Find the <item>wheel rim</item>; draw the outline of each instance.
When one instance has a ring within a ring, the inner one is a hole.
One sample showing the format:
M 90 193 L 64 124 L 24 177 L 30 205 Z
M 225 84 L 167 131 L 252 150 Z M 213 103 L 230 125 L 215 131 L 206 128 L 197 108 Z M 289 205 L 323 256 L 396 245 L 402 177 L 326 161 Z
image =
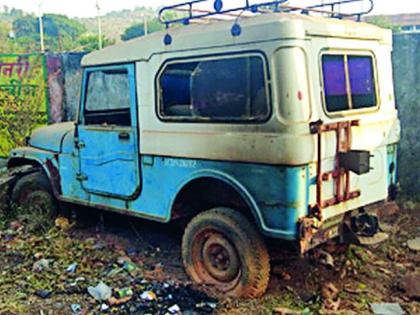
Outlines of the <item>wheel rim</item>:
M 229 241 L 222 235 L 218 233 L 215 233 L 206 240 L 203 246 L 203 250 L 202 254 L 203 258 L 203 263 L 208 273 L 217 280 L 223 282 L 229 282 L 235 279 L 239 271 L 240 266 L 239 259 L 235 249 Z
M 231 291 L 238 283 L 242 273 L 242 267 L 240 257 L 234 245 L 225 235 L 214 229 L 205 229 L 195 235 L 193 242 L 191 256 L 195 272 L 199 282 L 212 285 L 216 285 L 222 291 Z

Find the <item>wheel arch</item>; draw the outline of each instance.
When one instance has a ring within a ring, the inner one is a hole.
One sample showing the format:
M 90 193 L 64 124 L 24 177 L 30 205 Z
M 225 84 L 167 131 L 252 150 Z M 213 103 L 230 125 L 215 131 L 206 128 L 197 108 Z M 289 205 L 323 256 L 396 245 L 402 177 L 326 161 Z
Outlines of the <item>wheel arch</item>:
M 196 173 L 184 180 L 175 194 L 170 203 L 169 209 L 170 211 L 169 220 L 173 220 L 179 218 L 191 216 L 215 207 L 233 207 L 248 216 L 257 226 L 259 230 L 263 231 L 263 219 L 257 203 L 252 195 L 245 186 L 233 177 L 225 173 L 216 171 L 201 171 Z M 184 203 L 192 200 L 202 202 L 204 197 L 209 197 L 210 204 L 206 202 L 201 206 L 188 209 L 189 206 L 195 206 Z M 220 199 L 212 194 L 220 192 L 223 189 L 225 195 Z M 204 186 L 207 188 L 205 192 L 199 190 Z M 229 200 L 225 197 L 229 195 Z
M 23 171 L 17 171 L 17 177 L 24 175 L 31 172 L 35 169 L 40 169 L 47 177 L 50 183 L 53 193 L 56 198 L 59 198 L 61 190 L 59 173 L 58 166 L 54 163 L 52 159 L 48 159 L 44 162 L 40 159 L 36 157 L 23 157 L 19 156 L 17 157 L 10 157 L 7 162 L 7 169 L 11 170 L 26 166 L 32 166 L 33 169 L 27 169 Z

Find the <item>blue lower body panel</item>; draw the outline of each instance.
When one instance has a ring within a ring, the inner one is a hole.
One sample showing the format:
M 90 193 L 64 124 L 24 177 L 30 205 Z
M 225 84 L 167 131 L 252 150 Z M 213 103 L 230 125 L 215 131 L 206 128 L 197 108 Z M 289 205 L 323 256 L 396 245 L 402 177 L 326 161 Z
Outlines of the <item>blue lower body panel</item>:
M 137 199 L 131 200 L 126 200 L 86 192 L 79 183 L 75 182 L 76 172 L 75 161 L 78 157 L 62 156 L 60 160 L 60 170 L 63 174 L 62 183 L 63 197 L 70 200 L 88 202 L 93 205 L 126 211 L 138 216 L 148 217 L 157 220 L 167 222 L 171 220 L 171 211 L 176 197 L 183 187 L 193 180 L 201 178 L 213 178 L 224 182 L 236 190 L 243 198 L 252 210 L 261 231 L 268 236 L 292 240 L 297 238 L 297 222 L 299 218 L 308 215 L 308 198 L 309 176 L 307 166 L 279 166 L 243 163 L 149 156 L 141 156 L 141 191 Z M 75 170 L 73 175 L 71 170 Z

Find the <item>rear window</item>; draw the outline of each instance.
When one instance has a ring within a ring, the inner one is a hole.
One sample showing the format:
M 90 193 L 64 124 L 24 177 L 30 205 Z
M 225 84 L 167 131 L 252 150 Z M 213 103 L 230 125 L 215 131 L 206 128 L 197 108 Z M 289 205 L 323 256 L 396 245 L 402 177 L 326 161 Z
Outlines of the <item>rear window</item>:
M 376 85 L 374 73 L 373 60 L 372 56 L 336 54 L 322 55 L 322 63 L 324 91 L 326 107 L 328 112 L 337 112 L 355 109 L 371 108 L 377 106 Z
M 189 120 L 194 121 L 249 121 L 265 119 L 269 113 L 269 101 L 264 62 L 261 57 L 252 56 L 234 57 L 220 59 L 202 60 L 175 63 L 167 65 L 159 78 L 159 91 L 160 95 L 159 110 L 160 116 L 164 118 Z

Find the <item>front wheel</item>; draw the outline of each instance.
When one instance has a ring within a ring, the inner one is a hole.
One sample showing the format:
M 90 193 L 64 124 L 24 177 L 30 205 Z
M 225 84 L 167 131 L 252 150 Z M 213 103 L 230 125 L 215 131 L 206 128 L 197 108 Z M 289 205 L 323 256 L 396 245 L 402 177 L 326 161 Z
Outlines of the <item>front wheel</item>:
M 237 211 L 226 208 L 217 208 L 198 214 L 188 225 L 183 236 L 182 247 L 182 254 L 185 267 L 187 272 L 196 283 L 211 285 L 226 295 L 237 298 L 253 298 L 263 295 L 268 285 L 270 268 L 268 252 L 262 237 L 246 217 Z
M 43 219 L 49 220 L 55 217 L 57 213 L 57 204 L 52 192 L 50 183 L 46 175 L 41 171 L 37 171 L 27 174 L 18 179 L 12 191 L 11 197 L 12 203 L 37 216 L 38 221 Z M 33 220 L 36 217 L 32 217 Z

